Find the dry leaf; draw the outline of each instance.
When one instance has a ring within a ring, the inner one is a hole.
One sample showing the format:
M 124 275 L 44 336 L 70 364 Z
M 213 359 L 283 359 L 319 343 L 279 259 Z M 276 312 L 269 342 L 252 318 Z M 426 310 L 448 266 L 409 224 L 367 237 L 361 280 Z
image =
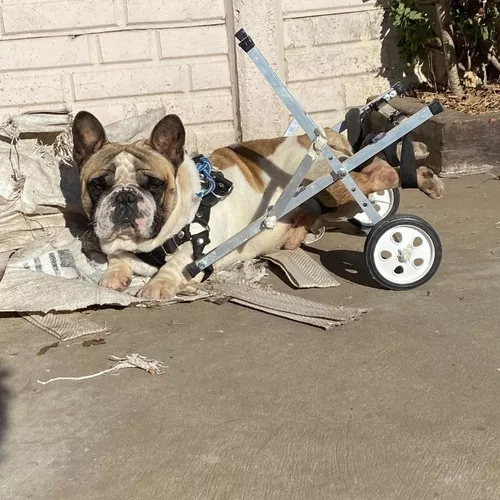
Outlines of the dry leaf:
M 102 338 L 98 338 L 100 339 L 93 339 L 84 341 L 82 344 L 85 347 L 87 347 L 99 345 L 106 344 L 106 341 Z
M 415 89 L 411 95 L 427 103 L 431 102 L 437 97 L 443 106 L 450 109 L 472 115 L 485 113 L 496 112 L 500 109 L 500 83 L 492 83 L 486 88 L 482 87 L 478 88 L 466 88 L 464 91 L 464 98 L 459 98 L 448 93 L 437 93 L 433 91 Z
M 40 356 L 45 354 L 49 349 L 58 347 L 59 343 L 60 342 L 55 342 L 55 343 L 43 347 L 37 352 L 37 356 Z

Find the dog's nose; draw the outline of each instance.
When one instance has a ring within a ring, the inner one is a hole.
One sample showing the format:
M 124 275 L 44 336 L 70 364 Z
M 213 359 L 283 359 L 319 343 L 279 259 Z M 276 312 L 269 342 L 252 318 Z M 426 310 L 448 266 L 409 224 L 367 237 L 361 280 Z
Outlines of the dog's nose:
M 131 205 L 136 202 L 137 202 L 138 197 L 137 196 L 134 192 L 130 191 L 122 191 L 117 194 L 117 195 L 115 199 L 117 205 L 123 206 L 125 207 Z

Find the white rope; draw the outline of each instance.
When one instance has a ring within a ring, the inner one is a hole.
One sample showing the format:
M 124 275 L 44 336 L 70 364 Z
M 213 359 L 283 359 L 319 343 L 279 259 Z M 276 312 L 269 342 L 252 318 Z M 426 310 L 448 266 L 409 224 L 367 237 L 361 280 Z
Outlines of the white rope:
M 77 377 L 58 377 L 50 379 L 46 381 L 37 380 L 38 383 L 45 385 L 55 381 L 68 380 L 74 381 L 91 379 L 107 373 L 113 373 L 123 368 L 139 368 L 151 374 L 155 375 L 164 373 L 164 368 L 168 367 L 163 362 L 156 360 L 147 358 L 136 353 L 134 354 L 128 355 L 124 358 L 120 358 L 115 356 L 110 356 L 108 359 L 116 362 L 111 368 L 89 375 Z

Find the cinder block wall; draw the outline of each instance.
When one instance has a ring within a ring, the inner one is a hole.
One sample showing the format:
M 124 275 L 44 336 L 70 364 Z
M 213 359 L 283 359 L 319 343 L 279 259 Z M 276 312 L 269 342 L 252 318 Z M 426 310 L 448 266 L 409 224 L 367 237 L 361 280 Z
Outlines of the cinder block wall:
M 372 3 L 354 0 L 208 0 L 4 0 L 0 4 L 0 117 L 18 112 L 67 108 L 75 113 L 82 108 L 93 112 L 106 124 L 124 117 L 142 113 L 161 104 L 182 117 L 187 126 L 190 148 L 203 151 L 238 140 L 282 134 L 288 118 L 287 113 L 244 55 L 235 50 L 233 35 L 236 28 L 245 27 L 274 66 L 308 108 L 324 123 L 334 120 L 348 107 L 361 104 L 368 94 L 384 90 L 388 78 L 378 75 L 383 52 L 380 37 L 383 15 Z
M 201 150 L 236 140 L 238 127 L 236 110 L 233 104 L 234 61 L 230 61 L 226 20 L 227 15 L 223 0 L 70 0 L 4 0 L 1 6 L 0 67 L 0 115 L 27 110 L 68 107 L 75 112 L 83 108 L 94 113 L 105 123 L 141 113 L 164 103 L 170 111 L 179 113 L 187 125 L 190 146 Z
M 390 55 L 387 48 L 383 48 L 381 41 L 384 11 L 380 9 L 374 9 L 373 2 L 367 3 L 351 1 L 329 1 L 317 2 L 284 0 L 284 42 L 288 85 L 300 101 L 307 102 L 309 111 L 314 118 L 326 124 L 342 116 L 348 108 L 361 105 L 369 95 L 380 94 L 388 88 L 387 69 L 394 73 L 394 77 L 402 68 L 396 51 L 392 50 L 393 60 L 389 62 Z M 322 3 L 324 7 L 323 11 L 311 10 L 310 6 L 320 9 Z M 382 69 L 382 65 L 388 63 L 391 67 Z M 387 76 L 380 76 L 384 71 Z M 391 49 L 397 46 L 393 43 Z

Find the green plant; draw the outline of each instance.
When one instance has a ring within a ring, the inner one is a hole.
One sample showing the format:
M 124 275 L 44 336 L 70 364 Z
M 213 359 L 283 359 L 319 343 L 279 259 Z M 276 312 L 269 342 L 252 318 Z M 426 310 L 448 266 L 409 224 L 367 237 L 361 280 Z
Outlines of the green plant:
M 457 61 L 462 75 L 474 73 L 481 76 L 482 81 L 486 85 L 488 68 L 500 71 L 500 63 L 497 58 L 497 50 L 500 50 L 500 0 L 438 0 L 434 2 L 436 16 L 433 20 L 418 0 L 390 0 L 389 9 L 389 18 L 402 35 L 399 45 L 401 54 L 407 64 L 413 66 L 428 62 L 431 51 L 444 51 L 449 77 L 453 80 L 452 71 L 456 73 Z
M 490 62 L 499 70 L 500 66 L 495 56 L 500 42 L 500 13 L 498 0 L 485 0 L 481 1 L 471 0 L 453 0 L 451 7 L 451 14 L 455 28 L 455 38 L 460 61 L 467 71 L 477 71 Z
M 437 39 L 427 13 L 420 10 L 416 0 L 391 0 L 389 14 L 392 24 L 398 29 L 402 36 L 398 44 L 402 55 L 406 63 L 410 66 L 414 66 L 427 60 L 427 56 L 430 44 L 435 44 Z

